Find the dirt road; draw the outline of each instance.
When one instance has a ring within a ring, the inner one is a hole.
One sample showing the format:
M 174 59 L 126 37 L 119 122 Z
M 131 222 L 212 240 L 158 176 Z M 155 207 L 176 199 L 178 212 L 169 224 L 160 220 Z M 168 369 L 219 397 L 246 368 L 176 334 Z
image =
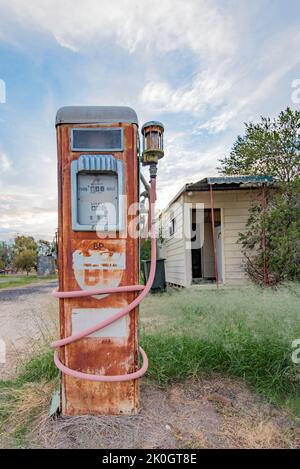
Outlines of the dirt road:
M 0 290 L 0 338 L 4 343 L 6 348 L 5 359 L 5 363 L 1 363 L 3 361 L 3 353 L 0 361 L 0 379 L 5 379 L 14 376 L 17 367 L 44 342 L 48 342 L 50 338 L 56 334 L 57 328 L 57 315 L 58 307 L 57 300 L 51 296 L 51 292 L 57 285 L 57 281 L 50 281 L 48 282 L 38 283 L 23 287 L 17 287 Z

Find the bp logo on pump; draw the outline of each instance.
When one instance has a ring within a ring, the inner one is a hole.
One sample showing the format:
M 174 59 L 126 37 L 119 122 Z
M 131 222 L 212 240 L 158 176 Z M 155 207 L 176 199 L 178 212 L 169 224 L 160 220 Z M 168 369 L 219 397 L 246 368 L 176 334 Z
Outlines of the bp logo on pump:
M 91 241 L 83 240 L 80 245 L 73 253 L 73 269 L 75 278 L 81 289 L 86 290 L 100 289 L 109 287 L 112 288 L 119 286 L 124 271 L 126 267 L 125 240 L 111 240 Z M 107 295 L 101 295 L 102 299 Z

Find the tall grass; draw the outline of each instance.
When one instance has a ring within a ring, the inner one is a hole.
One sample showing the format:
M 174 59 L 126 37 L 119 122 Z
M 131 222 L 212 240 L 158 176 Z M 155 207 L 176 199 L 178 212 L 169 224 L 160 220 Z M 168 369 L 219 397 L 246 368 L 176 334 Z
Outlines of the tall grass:
M 33 382 L 43 381 L 51 381 L 57 378 L 58 374 L 58 371 L 54 364 L 53 357 L 53 350 L 52 349 L 48 350 L 45 350 L 40 354 L 32 358 L 23 364 L 24 365 L 20 368 L 20 372 L 16 383 L 19 383 L 20 385 Z
M 148 354 L 150 365 L 147 376 L 151 380 L 164 385 L 176 380 L 198 375 L 216 372 L 238 377 L 243 379 L 271 402 L 286 403 L 295 414 L 300 415 L 300 366 L 293 363 L 291 359 L 293 339 L 300 338 L 300 285 L 292 284 L 276 290 L 269 290 L 252 287 L 229 288 L 199 287 L 179 291 L 170 289 L 167 293 L 148 296 L 141 308 L 141 327 L 140 342 Z M 46 349 L 23 365 L 19 372 L 18 378 L 12 381 L 0 381 L 0 441 L 6 433 L 11 435 L 20 447 L 26 446 L 25 440 L 34 420 L 40 412 L 49 406 L 51 394 L 57 382 L 58 374 L 53 362 L 53 351 Z
M 284 397 L 297 395 L 299 383 L 297 379 L 296 366 L 291 362 L 290 353 L 285 344 L 271 342 L 267 339 L 256 339 L 245 332 L 245 335 L 241 331 L 241 335 L 235 337 L 240 341 L 239 346 L 230 346 L 218 340 L 212 341 L 194 338 L 186 335 L 178 336 L 171 336 L 165 333 L 144 335 L 142 343 L 148 354 L 150 362 L 148 377 L 162 384 L 166 384 L 174 380 L 197 375 L 201 373 L 219 372 L 242 378 L 248 383 L 254 386 L 256 390 L 266 396 L 271 402 L 277 402 Z

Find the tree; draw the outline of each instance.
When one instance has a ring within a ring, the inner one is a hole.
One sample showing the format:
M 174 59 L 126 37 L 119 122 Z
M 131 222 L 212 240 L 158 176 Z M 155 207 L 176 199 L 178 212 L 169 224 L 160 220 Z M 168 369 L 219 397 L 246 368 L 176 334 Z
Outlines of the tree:
M 37 242 L 38 250 L 38 255 L 44 255 L 44 256 L 53 254 L 52 253 L 52 246 L 50 242 L 46 240 L 42 240 L 42 239 Z
M 13 252 L 14 264 L 17 269 L 25 270 L 28 274 L 32 268 L 37 268 L 37 260 L 38 246 L 36 242 L 32 236 L 26 236 L 22 235 L 16 237 L 14 241 L 13 248 Z
M 238 137 L 229 156 L 221 160 L 221 171 L 225 174 L 272 175 L 275 179 L 276 188 L 268 191 L 267 208 L 263 210 L 260 202 L 254 203 L 250 210 L 245 232 L 240 234 L 239 241 L 241 243 L 246 260 L 245 267 L 246 271 L 252 280 L 262 283 L 264 278 L 264 266 L 267 267 L 270 283 L 274 283 L 284 280 L 300 280 L 300 117 L 300 111 L 288 108 L 275 119 L 262 117 L 259 124 L 250 123 L 245 125 L 245 135 Z
M 150 237 L 145 239 L 141 248 L 141 260 L 150 260 L 151 258 L 151 239 Z
M 221 172 L 230 175 L 238 174 L 265 175 L 270 175 L 274 177 L 278 180 L 288 182 L 300 176 L 300 111 L 288 108 L 281 112 L 277 118 L 273 119 L 266 117 L 261 117 L 261 123 L 245 123 L 245 136 L 239 136 L 234 144 L 229 156 L 221 160 Z
M 146 261 L 151 260 L 151 238 L 149 237 L 144 239 L 142 245 L 141 243 L 140 256 L 140 269 L 143 274 L 143 277 L 145 284 L 147 279 L 145 278 L 144 274 L 143 261 Z
M 16 255 L 14 263 L 16 268 L 18 269 L 25 270 L 27 274 L 27 276 L 32 269 L 32 268 L 36 268 L 36 252 L 30 249 L 24 249 Z
M 288 184 L 283 183 L 279 186 L 274 194 L 269 194 L 266 210 L 262 211 L 260 205 L 254 203 L 250 210 L 250 214 L 246 226 L 246 231 L 240 234 L 239 238 L 246 260 L 245 267 L 247 273 L 251 279 L 257 283 L 264 283 L 264 262 L 266 262 L 269 284 L 275 284 L 284 280 L 300 280 L 300 177 Z M 262 242 L 262 234 L 265 233 L 265 243 Z
M 28 236 L 20 235 L 22 236 L 17 236 L 14 241 L 13 250 L 15 255 L 19 254 L 20 253 L 25 250 L 30 250 L 36 253 L 37 255 L 38 247 L 38 246 L 36 242 L 32 236 Z
M 13 255 L 12 250 L 12 246 L 4 241 L 0 242 L 0 261 L 1 269 L 5 269 L 11 265 Z

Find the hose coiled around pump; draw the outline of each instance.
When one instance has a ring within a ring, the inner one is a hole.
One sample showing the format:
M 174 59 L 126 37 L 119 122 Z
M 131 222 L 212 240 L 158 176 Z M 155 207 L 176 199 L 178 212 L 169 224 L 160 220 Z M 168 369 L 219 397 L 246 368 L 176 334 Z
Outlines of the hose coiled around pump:
M 151 266 L 148 280 L 145 286 L 141 285 L 135 285 L 85 291 L 81 290 L 77 291 L 65 292 L 54 291 L 53 294 L 56 298 L 72 298 L 124 292 L 141 291 L 138 297 L 116 314 L 93 326 L 84 330 L 81 332 L 56 341 L 50 345 L 55 349 L 54 356 L 54 361 L 57 368 L 67 375 L 75 378 L 99 382 L 116 382 L 127 381 L 139 378 L 145 374 L 148 368 L 148 359 L 144 350 L 140 346 L 139 349 L 143 362 L 141 368 L 135 372 L 122 375 L 114 375 L 110 376 L 94 375 L 71 369 L 62 363 L 59 356 L 58 349 L 74 342 L 106 327 L 124 316 L 137 307 L 150 291 L 154 280 L 156 268 L 156 237 L 154 220 L 151 218 Z M 156 199 L 156 178 L 151 176 L 150 191 L 150 206 L 149 210 L 153 210 Z

